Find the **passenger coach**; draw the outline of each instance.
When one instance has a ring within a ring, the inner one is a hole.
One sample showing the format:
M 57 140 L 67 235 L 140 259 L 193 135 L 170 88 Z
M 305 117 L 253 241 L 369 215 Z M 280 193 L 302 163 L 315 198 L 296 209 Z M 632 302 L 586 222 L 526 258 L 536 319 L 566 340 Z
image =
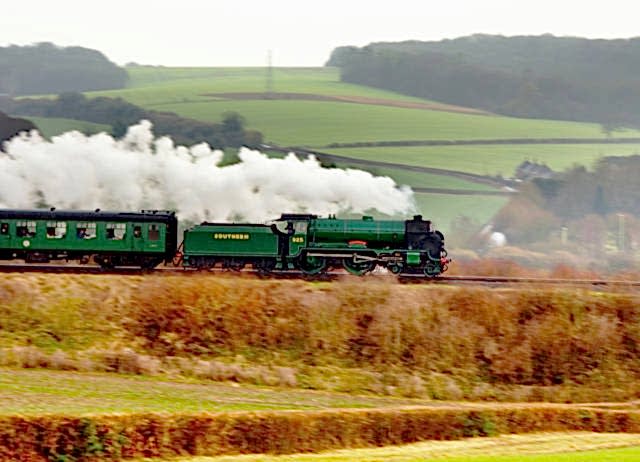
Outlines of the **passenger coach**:
M 0 210 L 0 260 L 23 259 L 28 263 L 46 263 L 52 260 L 71 260 L 87 263 L 92 259 L 104 268 L 112 268 L 116 266 L 138 266 L 142 268 L 152 268 L 163 262 L 170 262 L 175 255 L 177 244 L 177 220 L 174 212 L 164 211 L 118 212 L 84 211 L 30 210 L 6 210 Z

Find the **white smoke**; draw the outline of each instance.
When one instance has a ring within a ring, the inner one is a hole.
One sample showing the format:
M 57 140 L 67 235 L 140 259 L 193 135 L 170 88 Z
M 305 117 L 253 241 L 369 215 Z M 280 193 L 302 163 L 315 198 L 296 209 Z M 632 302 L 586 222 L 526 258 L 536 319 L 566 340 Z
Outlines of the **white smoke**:
M 239 153 L 240 163 L 220 168 L 223 152 L 212 150 L 206 143 L 190 147 L 176 146 L 169 137 L 154 138 L 149 121 L 144 121 L 129 128 L 127 135 L 119 141 L 104 133 L 89 136 L 73 131 L 45 141 L 37 132 L 12 139 L 5 146 L 6 154 L 0 154 L 0 208 L 31 208 L 35 206 L 53 206 L 59 209 L 93 209 L 134 211 L 144 209 L 159 209 L 176 210 L 181 219 L 195 221 L 265 221 L 285 212 L 305 212 L 326 215 L 330 213 L 359 213 L 375 210 L 387 215 L 406 215 L 414 210 L 413 193 L 408 187 L 398 189 L 393 180 L 387 177 L 377 177 L 360 170 L 324 169 L 315 158 L 301 160 L 292 154 L 282 159 L 273 159 L 257 151 L 242 148 Z

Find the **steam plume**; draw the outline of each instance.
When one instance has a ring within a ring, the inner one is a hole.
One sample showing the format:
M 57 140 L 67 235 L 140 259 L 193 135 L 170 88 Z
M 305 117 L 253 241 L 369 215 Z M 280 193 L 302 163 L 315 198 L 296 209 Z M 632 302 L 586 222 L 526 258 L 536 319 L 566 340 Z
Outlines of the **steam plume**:
M 315 158 L 301 160 L 291 153 L 285 159 L 272 159 L 257 151 L 242 148 L 239 153 L 241 163 L 219 167 L 223 152 L 212 150 L 206 143 L 190 147 L 176 146 L 169 137 L 155 138 L 148 120 L 129 128 L 127 135 L 119 141 L 104 133 L 88 136 L 75 132 L 69 132 L 46 141 L 36 132 L 14 138 L 5 145 L 6 154 L 0 154 L 0 208 L 26 208 L 54 206 L 59 209 L 87 209 L 120 210 L 161 209 L 176 210 L 180 218 L 196 222 L 245 220 L 261 222 L 276 217 L 282 212 L 308 212 L 322 215 L 347 212 L 360 213 L 374 209 L 386 215 L 405 215 L 413 211 L 413 192 L 408 188 L 399 189 L 389 177 L 377 177 L 360 170 L 324 169 Z

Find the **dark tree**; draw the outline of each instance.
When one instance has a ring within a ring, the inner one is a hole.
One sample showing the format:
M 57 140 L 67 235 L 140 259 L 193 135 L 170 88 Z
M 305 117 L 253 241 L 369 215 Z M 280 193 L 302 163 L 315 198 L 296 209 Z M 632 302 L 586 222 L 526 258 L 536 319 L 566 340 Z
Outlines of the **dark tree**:
M 13 118 L 8 116 L 4 113 L 0 111 L 0 151 L 3 150 L 4 143 L 22 132 L 28 132 L 38 128 L 30 121 L 19 118 Z

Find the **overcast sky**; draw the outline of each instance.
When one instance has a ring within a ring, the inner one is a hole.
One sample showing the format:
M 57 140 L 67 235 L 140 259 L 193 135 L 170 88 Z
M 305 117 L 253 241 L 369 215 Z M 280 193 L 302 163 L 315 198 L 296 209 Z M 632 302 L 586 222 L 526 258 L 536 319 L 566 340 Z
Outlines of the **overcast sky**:
M 323 66 L 334 47 L 346 45 L 362 46 L 375 41 L 438 40 L 480 33 L 512 35 L 537 35 L 548 33 L 560 36 L 576 36 L 594 38 L 627 38 L 640 35 L 640 3 L 636 0 L 412 0 L 361 1 L 337 0 L 173 0 L 29 0 L 24 2 L 2 0 L 0 20 L 0 46 L 32 44 L 45 41 L 64 46 L 74 45 L 97 49 L 119 65 L 129 62 L 173 66 L 265 66 L 270 50 L 273 66 Z

